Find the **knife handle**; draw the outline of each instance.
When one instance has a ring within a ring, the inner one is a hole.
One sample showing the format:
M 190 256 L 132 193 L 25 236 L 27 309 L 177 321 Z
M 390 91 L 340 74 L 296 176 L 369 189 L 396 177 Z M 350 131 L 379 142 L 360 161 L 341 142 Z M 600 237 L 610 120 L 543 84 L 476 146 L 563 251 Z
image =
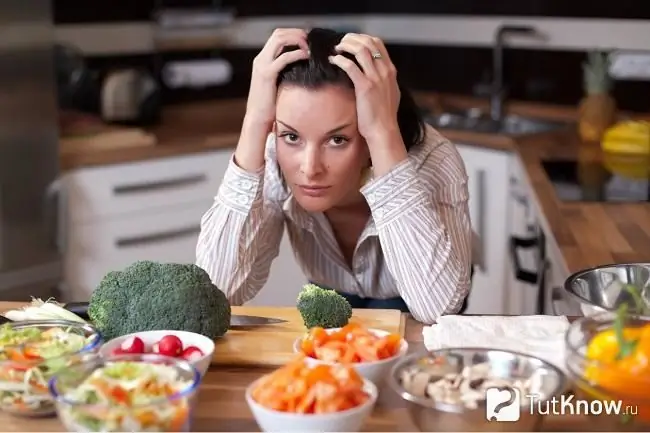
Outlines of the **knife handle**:
M 85 320 L 89 320 L 88 312 L 89 302 L 72 302 L 65 305 L 65 309 L 77 315 Z

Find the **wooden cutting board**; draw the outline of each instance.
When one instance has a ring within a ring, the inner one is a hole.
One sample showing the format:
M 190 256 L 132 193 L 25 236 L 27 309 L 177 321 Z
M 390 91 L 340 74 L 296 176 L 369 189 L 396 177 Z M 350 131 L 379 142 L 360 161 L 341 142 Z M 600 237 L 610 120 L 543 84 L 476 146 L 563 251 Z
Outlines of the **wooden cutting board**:
M 222 338 L 217 340 L 212 364 L 229 365 L 252 365 L 279 366 L 289 361 L 294 357 L 293 346 L 295 339 L 305 334 L 306 329 L 298 310 L 294 307 L 232 307 L 232 314 L 259 316 L 282 319 L 289 321 L 284 323 L 241 330 L 231 330 Z M 405 323 L 399 310 L 360 309 L 354 309 L 351 321 L 361 324 L 366 327 L 379 329 L 404 335 Z

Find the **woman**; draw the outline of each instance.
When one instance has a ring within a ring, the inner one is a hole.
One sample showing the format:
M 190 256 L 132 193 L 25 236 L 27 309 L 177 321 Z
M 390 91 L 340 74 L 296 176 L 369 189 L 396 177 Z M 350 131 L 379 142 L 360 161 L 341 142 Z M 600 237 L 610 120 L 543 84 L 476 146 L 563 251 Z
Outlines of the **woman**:
M 453 145 L 423 123 L 413 100 L 396 82 L 396 71 L 381 40 L 366 35 L 338 33 L 328 30 L 276 29 L 254 61 L 247 107 L 239 142 L 212 207 L 204 214 L 197 249 L 197 264 L 209 273 L 214 283 L 225 292 L 233 305 L 240 305 L 253 298 L 266 282 L 272 260 L 277 256 L 285 224 L 297 260 L 310 282 L 339 291 L 356 308 L 392 308 L 410 312 L 419 322 L 432 323 L 441 315 L 459 311 L 468 292 L 470 283 L 471 228 L 467 202 L 468 194 L 464 164 Z

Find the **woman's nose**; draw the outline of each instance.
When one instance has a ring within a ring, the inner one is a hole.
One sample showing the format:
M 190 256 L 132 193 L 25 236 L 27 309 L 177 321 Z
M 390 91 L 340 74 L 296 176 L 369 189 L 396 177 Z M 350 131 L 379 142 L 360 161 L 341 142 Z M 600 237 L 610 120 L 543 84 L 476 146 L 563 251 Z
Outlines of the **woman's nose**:
M 324 170 L 320 153 L 318 149 L 305 149 L 302 156 L 301 165 L 301 171 L 306 177 L 311 178 L 321 174 Z

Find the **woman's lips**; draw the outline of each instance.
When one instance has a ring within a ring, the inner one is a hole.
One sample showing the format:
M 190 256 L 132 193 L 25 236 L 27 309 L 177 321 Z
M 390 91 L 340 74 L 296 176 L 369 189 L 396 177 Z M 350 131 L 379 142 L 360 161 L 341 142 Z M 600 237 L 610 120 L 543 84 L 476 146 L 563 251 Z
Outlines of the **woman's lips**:
M 326 195 L 330 187 L 328 186 L 319 186 L 303 185 L 299 185 L 298 187 L 304 195 L 312 197 L 320 197 Z

